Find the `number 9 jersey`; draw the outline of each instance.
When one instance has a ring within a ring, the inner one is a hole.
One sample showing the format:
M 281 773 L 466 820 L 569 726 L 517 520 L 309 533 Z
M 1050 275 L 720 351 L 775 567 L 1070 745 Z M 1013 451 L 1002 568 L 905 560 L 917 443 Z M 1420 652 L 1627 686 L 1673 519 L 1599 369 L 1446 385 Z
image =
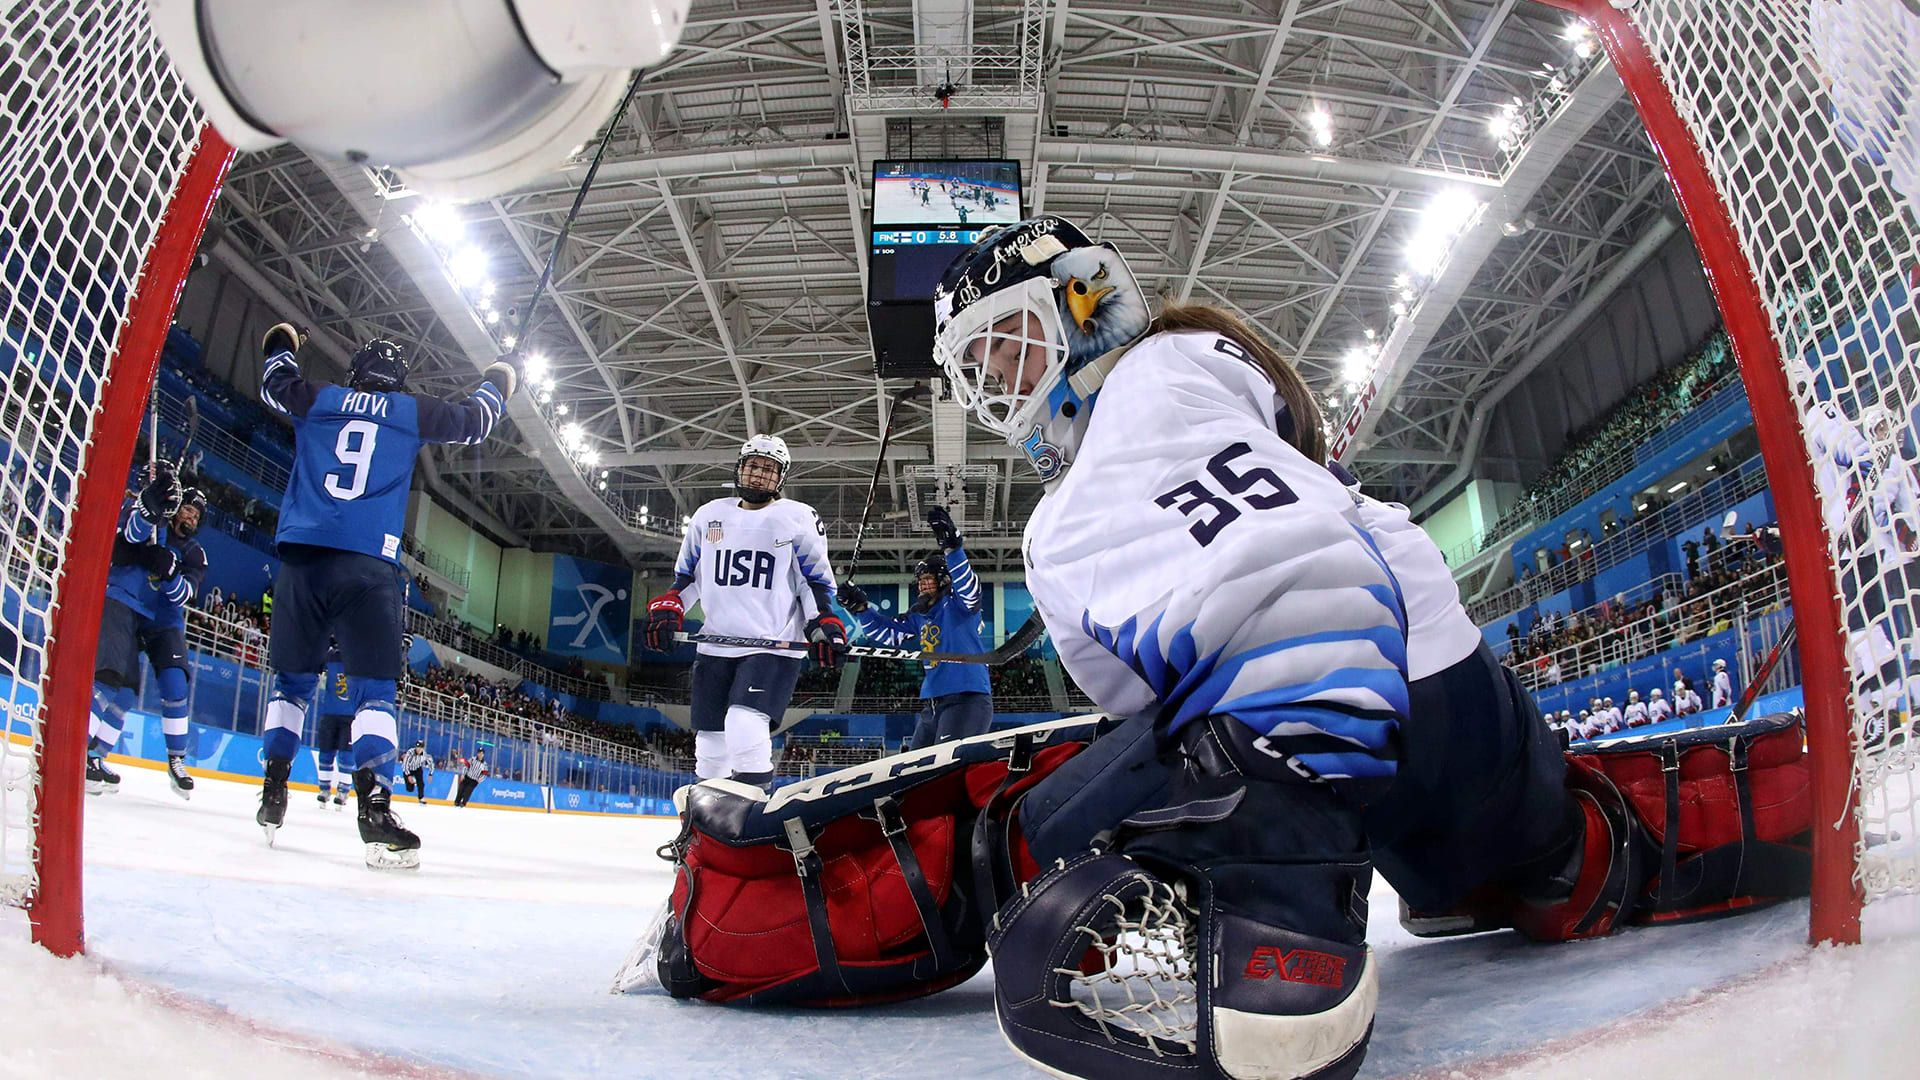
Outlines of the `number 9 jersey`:
M 1367 790 L 1394 776 L 1399 721 L 1407 709 L 1405 605 L 1394 577 L 1358 517 L 1352 495 L 1321 463 L 1308 460 L 1277 432 L 1291 421 L 1265 374 L 1236 342 L 1208 331 L 1157 334 L 1128 350 L 1104 381 L 1073 464 L 1029 519 L 1024 544 L 1028 586 L 1071 676 L 1104 710 L 1123 715 L 1159 704 L 1165 731 L 1210 714 L 1230 714 L 1258 732 L 1262 749 L 1304 773 Z
M 296 458 L 280 511 L 276 542 L 309 544 L 360 553 L 398 563 L 414 463 L 421 444 L 431 442 L 477 444 L 486 439 L 504 410 L 500 389 L 486 381 L 464 401 L 456 404 L 405 392 L 370 392 L 301 378 L 293 354 L 284 351 L 267 360 L 260 397 L 268 406 L 292 419 L 296 435 Z

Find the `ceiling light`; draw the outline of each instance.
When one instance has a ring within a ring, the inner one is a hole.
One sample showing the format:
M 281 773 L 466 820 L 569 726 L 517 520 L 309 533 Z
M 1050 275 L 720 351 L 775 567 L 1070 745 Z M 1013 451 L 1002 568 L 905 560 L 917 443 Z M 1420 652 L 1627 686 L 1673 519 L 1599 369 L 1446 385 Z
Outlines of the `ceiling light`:
M 570 449 L 578 450 L 584 445 L 585 437 L 584 429 L 577 423 L 567 423 L 560 429 L 559 436 L 561 443 Z
M 1717 464 L 1710 463 L 1705 467 L 1705 471 L 1711 473 L 1717 471 Z
M 560 416 L 567 416 L 569 411 L 569 406 L 563 403 L 556 406 L 556 413 Z
M 485 312 L 485 319 L 488 324 L 497 324 L 499 320 L 499 311 L 490 309 Z
M 548 360 L 544 354 L 535 353 L 526 358 L 523 365 L 523 372 L 530 382 L 538 383 L 544 381 L 548 374 Z
M 608 488 L 607 480 L 599 480 L 597 485 L 599 490 L 604 491 Z
M 1687 487 L 1689 482 L 1685 480 L 1681 480 L 1668 488 L 1666 493 L 1671 494 L 1676 493 Z
M 1432 276 L 1444 262 L 1456 236 L 1470 224 L 1482 205 L 1462 188 L 1450 188 L 1437 193 L 1424 210 L 1407 245 L 1406 256 L 1408 265 L 1413 272 L 1422 276 Z
M 514 335 L 509 334 L 502 337 L 502 344 L 505 349 L 512 350 L 515 346 L 518 340 Z
M 1372 327 L 1368 327 L 1363 330 L 1363 334 L 1366 340 L 1370 342 L 1374 341 L 1376 338 L 1376 332 Z
M 551 390 L 542 390 L 539 396 L 539 400 L 541 404 L 551 404 L 553 395 Z
M 424 205 L 412 215 L 412 220 L 428 238 L 443 247 L 453 248 L 465 238 L 465 225 L 457 209 L 449 204 L 430 202 Z
M 582 452 L 581 459 L 588 466 L 597 466 L 600 460 L 601 455 L 597 449 L 587 449 Z
M 1564 40 L 1577 42 L 1589 38 L 1592 30 L 1583 20 L 1576 20 L 1569 23 L 1563 31 L 1562 36 Z
M 1574 51 L 1577 56 L 1582 59 L 1590 58 L 1593 54 L 1595 50 L 1594 43 L 1590 40 L 1583 39 L 1574 45 Z
M 448 269 L 455 282 L 463 286 L 474 286 L 487 277 L 488 259 L 485 252 L 476 245 L 467 244 L 454 251 L 448 258 Z

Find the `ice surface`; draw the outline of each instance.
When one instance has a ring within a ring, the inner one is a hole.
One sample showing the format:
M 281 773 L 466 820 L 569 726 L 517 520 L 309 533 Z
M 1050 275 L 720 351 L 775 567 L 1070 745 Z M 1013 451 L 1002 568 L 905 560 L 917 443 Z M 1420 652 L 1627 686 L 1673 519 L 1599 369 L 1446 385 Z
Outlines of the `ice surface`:
M 660 994 L 609 995 L 606 985 L 668 887 L 668 873 L 652 850 L 674 834 L 673 822 L 399 805 L 426 845 L 418 874 L 365 870 L 351 819 L 296 791 L 276 849 L 268 849 L 251 819 L 258 788 L 204 779 L 190 804 L 166 794 L 160 772 L 127 767 L 121 795 L 88 800 L 88 961 L 58 962 L 28 945 L 18 915 L 0 919 L 0 1077 L 342 1077 L 373 1074 L 430 1076 L 743 1078 L 828 1077 L 1034 1077 L 999 1040 L 986 975 L 931 999 L 863 1011 L 749 1010 L 674 1001 Z M 1870 908 L 1871 948 L 1807 950 L 1804 909 L 1799 903 L 1723 922 L 1640 931 L 1567 947 L 1530 946 L 1507 934 L 1418 943 L 1398 930 L 1393 894 L 1381 885 L 1374 896 L 1373 940 L 1382 962 L 1383 994 L 1365 1076 L 1596 1077 L 1677 1073 L 1691 1080 L 1755 1080 L 1762 1077 L 1914 1077 L 1920 1049 L 1920 902 L 1907 897 Z

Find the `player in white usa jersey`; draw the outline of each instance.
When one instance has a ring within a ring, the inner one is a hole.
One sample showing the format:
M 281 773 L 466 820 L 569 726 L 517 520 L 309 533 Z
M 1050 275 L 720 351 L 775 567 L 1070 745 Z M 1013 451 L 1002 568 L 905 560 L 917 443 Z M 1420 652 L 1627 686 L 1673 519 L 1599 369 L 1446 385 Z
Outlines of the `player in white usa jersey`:
M 1034 787 L 1019 809 L 1019 833 L 1038 862 L 1065 861 L 995 919 L 1008 939 L 1065 949 L 1079 909 L 1143 871 L 1182 883 L 1191 897 L 1199 936 L 1216 946 L 1192 957 L 1205 1037 L 1195 1046 L 1207 1074 L 1348 1078 L 1364 1057 L 1378 985 L 1361 905 L 1371 874 L 1364 807 L 1385 795 L 1414 745 L 1465 794 L 1444 805 L 1404 799 L 1402 813 L 1436 809 L 1456 830 L 1439 841 L 1463 848 L 1516 831 L 1510 813 L 1472 798 L 1522 739 L 1542 748 L 1539 767 L 1558 780 L 1557 742 L 1517 683 L 1500 680 L 1502 719 L 1481 725 L 1471 707 L 1459 716 L 1458 740 L 1413 738 L 1407 677 L 1416 652 L 1428 683 L 1483 652 L 1478 633 L 1436 602 L 1438 584 L 1424 587 L 1419 621 L 1358 500 L 1327 467 L 1323 421 L 1302 378 L 1250 327 L 1219 308 L 1171 307 L 1154 320 L 1120 253 L 1050 215 L 991 231 L 948 270 L 935 294 L 936 353 L 958 400 L 1025 454 L 1049 488 L 1025 530 L 1027 583 L 1069 672 L 1105 711 L 1133 715 Z M 1099 1042 L 1023 979 L 1035 974 L 1013 952 L 995 965 L 1001 1029 L 1017 1051 L 1059 1076 L 1113 1076 L 1114 1039 Z M 1545 783 L 1550 813 L 1527 823 L 1550 849 L 1502 849 L 1489 869 L 1528 877 L 1607 864 L 1608 852 L 1580 842 L 1580 810 Z M 1256 942 L 1314 957 L 1328 977 L 1296 980 L 1279 996 L 1233 956 Z M 1196 1063 L 1132 1054 L 1125 1076 L 1188 1075 Z M 1412 574 L 1426 565 L 1425 550 L 1404 559 Z
M 736 469 L 736 495 L 701 504 L 691 515 L 676 566 L 673 588 L 650 602 L 646 637 L 649 648 L 669 651 L 687 608 L 701 602 L 706 618 L 703 630 L 716 635 L 810 641 L 814 658 L 827 667 L 844 663 L 847 634 L 830 607 L 835 585 L 826 554 L 825 527 L 809 505 L 778 496 L 791 460 L 783 439 L 759 434 L 743 445 Z M 700 779 L 727 778 L 770 789 L 772 781 L 771 728 L 790 700 L 805 658 L 781 651 L 701 643 L 692 674 L 692 725 L 696 734 L 696 774 Z

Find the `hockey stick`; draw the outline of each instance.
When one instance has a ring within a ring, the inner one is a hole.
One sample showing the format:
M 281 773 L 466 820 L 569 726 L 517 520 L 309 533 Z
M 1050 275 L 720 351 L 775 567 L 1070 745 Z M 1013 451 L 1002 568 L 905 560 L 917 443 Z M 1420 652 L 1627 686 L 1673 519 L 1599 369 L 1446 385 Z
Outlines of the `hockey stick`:
M 866 531 L 876 498 L 878 482 L 886 459 L 886 452 L 902 405 L 908 400 L 929 393 L 929 387 L 924 384 L 917 383 L 897 393 L 890 405 L 877 457 L 848 565 L 848 577 L 852 576 L 857 566 Z
M 609 144 L 632 99 L 643 72 L 635 71 L 619 105 L 609 122 L 585 177 L 576 193 L 573 203 L 556 236 L 544 266 L 515 333 L 512 354 L 517 356 L 526 346 L 534 315 L 547 290 L 560 251 L 594 182 Z
M 862 658 L 997 665 L 1016 658 L 1037 641 L 1045 631 L 1045 626 L 1038 613 L 1034 613 L 1005 643 L 988 653 L 950 654 L 929 650 L 920 650 L 855 644 L 848 646 L 848 655 Z M 805 651 L 811 648 L 810 643 L 723 635 L 677 633 L 674 640 L 688 643 L 792 651 Z
M 1760 687 L 1764 685 L 1787 645 L 1796 638 L 1796 623 L 1788 621 L 1786 628 L 1754 674 L 1724 724 L 1733 724 L 1741 722 L 1757 697 Z

